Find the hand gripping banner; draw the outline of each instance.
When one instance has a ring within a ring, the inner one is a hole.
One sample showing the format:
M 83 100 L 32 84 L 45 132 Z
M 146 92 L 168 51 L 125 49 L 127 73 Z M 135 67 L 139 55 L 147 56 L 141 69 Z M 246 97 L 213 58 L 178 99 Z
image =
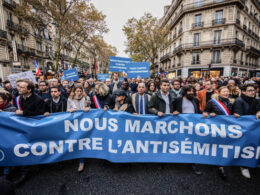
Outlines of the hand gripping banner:
M 202 115 L 194 114 L 185 114 L 176 116 L 168 115 L 161 118 L 153 115 L 148 115 L 136 116 L 123 112 L 106 111 L 93 109 L 87 113 L 83 112 L 53 114 L 48 117 L 41 116 L 33 117 L 23 117 L 17 116 L 12 113 L 0 112 L 0 166 L 13 166 L 52 163 L 71 159 L 82 158 L 95 158 L 104 159 L 114 162 L 130 163 L 139 162 L 186 163 L 193 163 L 208 164 L 222 166 L 230 166 L 234 165 L 239 166 L 255 167 L 259 164 L 260 150 L 260 120 L 256 120 L 255 116 L 244 116 L 237 119 L 232 116 L 217 116 L 213 118 L 204 119 Z

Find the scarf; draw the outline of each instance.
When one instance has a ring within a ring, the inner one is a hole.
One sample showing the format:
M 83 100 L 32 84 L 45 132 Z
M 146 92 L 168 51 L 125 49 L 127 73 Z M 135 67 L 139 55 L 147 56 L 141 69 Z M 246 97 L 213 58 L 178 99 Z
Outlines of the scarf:
M 6 101 L 6 102 L 1 105 L 0 106 L 1 111 L 4 107 L 8 105 L 8 101 Z

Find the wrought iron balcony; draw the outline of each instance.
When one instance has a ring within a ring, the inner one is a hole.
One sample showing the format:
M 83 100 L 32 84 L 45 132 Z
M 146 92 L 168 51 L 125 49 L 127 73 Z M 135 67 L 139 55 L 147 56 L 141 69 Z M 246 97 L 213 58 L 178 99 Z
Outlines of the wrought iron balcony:
M 198 60 L 194 60 L 196 61 L 192 60 L 191 64 L 194 65 L 200 64 L 200 61 Z
M 199 28 L 204 26 L 204 22 L 196 22 L 198 23 L 193 23 L 192 26 L 193 30 L 195 28 Z
M 165 55 L 160 58 L 160 62 L 167 61 L 165 60 L 170 60 L 170 56 L 171 55 L 167 54 Z
M 7 39 L 7 32 L 0 29 L 0 38 L 5 39 Z
M 220 18 L 222 19 L 218 19 L 212 20 L 212 25 L 216 25 L 225 24 L 226 22 L 226 18 Z
M 260 50 L 259 50 L 252 46 L 249 46 L 246 48 L 248 52 L 256 54 L 258 56 L 260 56 Z
M 10 20 L 7 20 L 7 27 L 11 30 L 15 31 L 26 36 L 29 34 L 28 30 L 20 24 L 17 24 Z
M 16 3 L 12 0 L 3 0 L 3 5 L 8 8 L 12 10 L 12 9 L 16 8 Z
M 214 59 L 216 60 L 212 60 L 212 64 L 220 64 L 221 63 L 221 59 Z

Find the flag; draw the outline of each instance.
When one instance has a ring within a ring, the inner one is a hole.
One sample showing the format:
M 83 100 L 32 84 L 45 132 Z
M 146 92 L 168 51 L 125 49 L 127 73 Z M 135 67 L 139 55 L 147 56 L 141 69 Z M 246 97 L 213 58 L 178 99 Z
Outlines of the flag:
M 35 63 L 36 75 L 39 76 L 40 76 L 40 70 L 38 66 L 37 61 L 35 59 Z

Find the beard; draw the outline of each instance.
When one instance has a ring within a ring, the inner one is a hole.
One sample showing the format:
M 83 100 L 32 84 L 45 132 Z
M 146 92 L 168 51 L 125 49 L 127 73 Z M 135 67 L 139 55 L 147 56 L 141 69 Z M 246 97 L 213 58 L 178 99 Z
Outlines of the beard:
M 186 97 L 188 100 L 192 100 L 194 97 L 194 95 L 192 94 L 187 94 Z

